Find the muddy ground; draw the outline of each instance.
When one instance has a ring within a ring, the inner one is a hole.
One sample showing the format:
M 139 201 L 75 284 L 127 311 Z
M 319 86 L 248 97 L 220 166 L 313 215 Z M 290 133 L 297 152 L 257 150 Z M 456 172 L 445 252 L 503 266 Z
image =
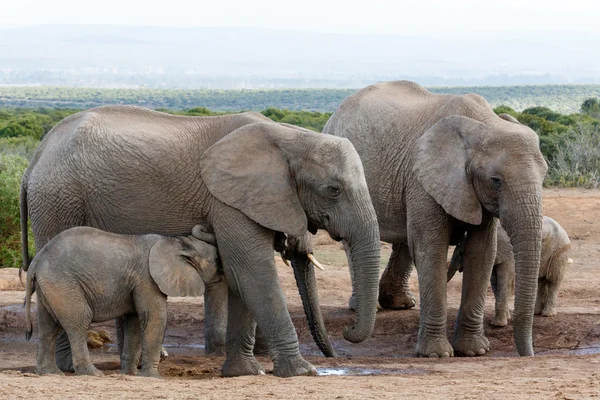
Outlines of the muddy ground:
M 340 245 L 320 233 L 316 239 L 315 255 L 327 268 L 326 272 L 317 271 L 321 302 L 328 331 L 340 358 L 328 359 L 321 356 L 309 333 L 291 270 L 277 256 L 280 278 L 299 337 L 303 355 L 318 367 L 320 376 L 282 379 L 270 375 L 258 377 L 220 378 L 219 373 L 224 358 L 203 356 L 203 299 L 177 298 L 169 299 L 169 324 L 165 341 L 170 357 L 159 366 L 164 380 L 117 375 L 119 365 L 114 344 L 92 351 L 93 362 L 108 376 L 102 378 L 80 377 L 38 377 L 34 374 L 36 336 L 29 343 L 24 340 L 23 292 L 14 270 L 0 270 L 0 398 L 213 398 L 217 399 L 321 398 L 334 399 L 357 398 L 472 398 L 501 399 L 524 398 L 576 399 L 600 397 L 600 190 L 545 190 L 544 213 L 559 221 L 571 236 L 573 264 L 569 265 L 559 298 L 558 316 L 554 317 L 535 317 L 534 329 L 535 358 L 518 358 L 514 349 L 512 327 L 494 328 L 489 326 L 493 313 L 493 298 L 490 290 L 486 305 L 485 328 L 493 350 L 483 357 L 431 360 L 414 357 L 419 313 L 418 308 L 404 311 L 379 311 L 374 336 L 359 345 L 343 341 L 342 329 L 354 317 L 346 308 L 351 289 L 345 257 Z M 452 331 L 460 296 L 460 276 L 456 276 L 449 286 L 449 337 Z M 383 244 L 382 271 L 392 246 Z M 268 372 L 273 367 L 268 358 L 260 357 Z M 418 292 L 416 276 L 413 271 L 412 288 Z M 112 322 L 100 326 L 113 333 Z

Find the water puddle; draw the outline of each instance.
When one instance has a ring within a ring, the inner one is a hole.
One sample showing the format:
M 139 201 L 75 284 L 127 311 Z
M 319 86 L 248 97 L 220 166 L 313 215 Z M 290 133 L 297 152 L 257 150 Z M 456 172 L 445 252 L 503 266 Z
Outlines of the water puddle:
M 537 355 L 591 355 L 600 354 L 600 346 L 594 346 L 576 348 L 572 349 L 557 349 L 549 350 L 537 353 Z
M 423 369 L 412 368 L 406 369 L 381 369 L 358 367 L 344 367 L 330 368 L 325 367 L 321 368 L 317 368 L 317 376 L 366 376 L 383 375 L 381 376 L 390 375 L 408 375 L 425 374 L 428 372 Z

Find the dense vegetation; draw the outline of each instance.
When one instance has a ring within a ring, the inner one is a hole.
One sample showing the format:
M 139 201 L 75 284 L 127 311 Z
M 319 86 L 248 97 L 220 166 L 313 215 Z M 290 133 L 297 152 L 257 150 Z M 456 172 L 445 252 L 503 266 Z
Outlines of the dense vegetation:
M 546 181 L 547 185 L 591 187 L 600 187 L 600 103 L 597 98 L 589 98 L 582 102 L 578 113 L 562 114 L 545 107 L 532 107 L 519 112 L 508 106 L 500 106 L 494 109 L 496 113 L 508 113 L 537 132 L 540 137 L 541 150 L 548 162 L 550 168 Z M 19 194 L 21 177 L 40 140 L 59 120 L 81 110 L 75 109 L 21 108 L 0 109 L 0 267 L 17 267 L 21 264 L 20 245 Z M 267 108 L 260 112 L 275 121 L 287 123 L 321 131 L 331 114 L 326 112 L 296 111 L 273 108 Z M 227 111 L 212 111 L 203 107 L 196 107 L 183 110 L 158 109 L 162 111 L 182 115 L 221 115 Z
M 104 89 L 61 87 L 7 87 L 0 87 L 0 107 L 54 107 L 87 108 L 100 105 L 113 104 L 131 104 L 154 108 L 167 108 L 175 110 L 181 110 L 202 105 L 216 111 L 263 110 L 269 107 L 277 107 L 282 109 L 332 112 L 344 98 L 355 91 L 351 89 L 288 89 L 266 90 L 184 90 L 152 89 Z M 543 105 L 559 112 L 566 113 L 577 112 L 585 99 L 589 98 L 600 97 L 600 85 L 523 85 L 517 86 L 445 87 L 432 87 L 428 89 L 433 92 L 453 94 L 476 93 L 482 95 L 494 106 L 505 105 L 517 110 Z

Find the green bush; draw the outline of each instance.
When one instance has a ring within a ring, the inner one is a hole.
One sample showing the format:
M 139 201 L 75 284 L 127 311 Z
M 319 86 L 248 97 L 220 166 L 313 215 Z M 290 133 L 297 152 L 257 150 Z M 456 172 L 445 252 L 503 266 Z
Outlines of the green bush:
M 554 159 L 550 162 L 550 166 L 547 180 L 549 184 L 568 187 L 573 187 L 600 188 L 600 124 L 579 124 L 573 128 L 569 133 L 569 139 L 564 141 L 562 145 L 558 147 Z
M 20 184 L 23 173 L 27 167 L 28 161 L 22 156 L 10 154 L 0 154 L 0 261 L 0 267 L 20 267 L 22 264 L 19 202 Z M 33 244 L 33 239 L 31 230 L 29 230 L 30 255 L 34 253 Z
M 30 161 L 40 142 L 29 136 L 21 137 L 0 138 L 0 154 L 15 154 L 23 157 Z

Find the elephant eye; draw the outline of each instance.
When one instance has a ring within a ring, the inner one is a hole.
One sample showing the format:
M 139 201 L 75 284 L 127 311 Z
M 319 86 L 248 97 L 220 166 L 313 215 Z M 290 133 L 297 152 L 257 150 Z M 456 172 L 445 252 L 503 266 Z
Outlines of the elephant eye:
M 341 193 L 341 188 L 337 186 L 332 185 L 327 187 L 327 190 L 330 196 L 335 197 L 339 196 Z
M 495 189 L 500 189 L 502 186 L 502 182 L 500 178 L 492 177 L 491 180 L 492 184 Z

